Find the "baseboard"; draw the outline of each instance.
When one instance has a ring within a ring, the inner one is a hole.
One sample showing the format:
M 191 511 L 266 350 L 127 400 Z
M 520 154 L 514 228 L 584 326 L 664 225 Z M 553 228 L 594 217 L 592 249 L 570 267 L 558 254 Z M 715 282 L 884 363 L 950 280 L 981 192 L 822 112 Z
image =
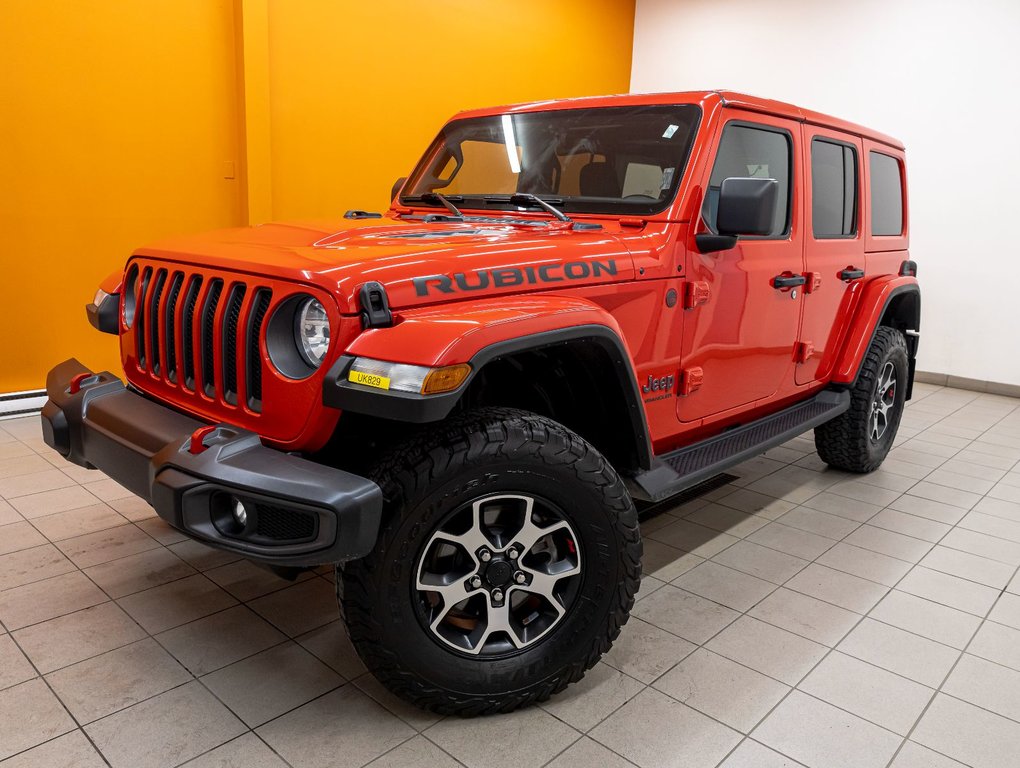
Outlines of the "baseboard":
M 920 371 L 916 371 L 915 376 L 916 382 L 956 388 L 984 393 L 1020 398 L 1020 385 L 1010 384 L 980 380 L 939 373 Z
M 45 390 L 28 391 L 0 394 L 0 420 L 10 419 L 35 414 L 39 412 L 47 399 Z

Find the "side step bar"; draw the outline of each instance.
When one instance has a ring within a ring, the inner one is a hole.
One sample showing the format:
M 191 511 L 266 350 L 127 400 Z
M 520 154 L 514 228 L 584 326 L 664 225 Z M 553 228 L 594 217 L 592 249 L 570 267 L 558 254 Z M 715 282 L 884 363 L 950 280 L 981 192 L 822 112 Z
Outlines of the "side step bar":
M 745 425 L 738 426 L 713 437 L 656 457 L 652 468 L 626 480 L 632 497 L 646 501 L 658 502 L 708 479 L 724 470 L 789 440 L 845 412 L 850 406 L 850 391 L 825 390 L 811 399 L 794 405 L 776 413 Z

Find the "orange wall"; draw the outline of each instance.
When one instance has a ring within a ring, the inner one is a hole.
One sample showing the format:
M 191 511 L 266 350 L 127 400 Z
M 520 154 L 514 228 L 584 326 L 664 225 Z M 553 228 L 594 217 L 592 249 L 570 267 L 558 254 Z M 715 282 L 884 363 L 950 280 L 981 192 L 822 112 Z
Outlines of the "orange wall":
M 351 207 L 383 208 L 393 179 L 405 174 L 445 119 L 455 111 L 489 104 L 626 91 L 629 83 L 634 0 L 549 0 L 545 2 L 446 0 L 362 3 L 345 0 L 99 0 L 83 5 L 66 0 L 4 0 L 0 7 L 0 261 L 4 288 L 0 313 L 0 393 L 41 388 L 51 365 L 73 355 L 94 368 L 119 370 L 115 339 L 91 330 L 82 311 L 102 277 L 120 268 L 133 248 L 164 235 L 267 220 L 336 215 Z

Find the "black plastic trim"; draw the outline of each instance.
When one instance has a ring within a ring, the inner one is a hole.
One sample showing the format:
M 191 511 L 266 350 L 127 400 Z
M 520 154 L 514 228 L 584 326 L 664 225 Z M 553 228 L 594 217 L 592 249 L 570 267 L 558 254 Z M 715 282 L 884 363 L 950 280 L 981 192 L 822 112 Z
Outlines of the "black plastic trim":
M 107 294 L 98 307 L 93 303 L 87 304 L 85 308 L 89 323 L 100 332 L 118 335 L 118 315 L 120 294 Z
M 629 357 L 618 335 L 608 327 L 600 325 L 585 325 L 524 336 L 490 345 L 477 352 L 470 360 L 471 374 L 459 388 L 449 393 L 429 395 L 375 389 L 349 382 L 346 377 L 355 357 L 350 355 L 342 355 L 328 372 L 323 384 L 323 403 L 330 407 L 392 420 L 416 423 L 426 423 L 442 420 L 449 415 L 472 380 L 485 365 L 495 359 L 516 353 L 580 341 L 588 341 L 599 345 L 608 355 L 624 394 L 639 466 L 645 468 L 651 467 L 652 457 L 647 425 L 637 383 Z
M 208 544 L 267 564 L 303 567 L 334 563 L 362 557 L 373 549 L 381 520 L 382 498 L 380 487 L 368 479 L 266 447 L 257 434 L 223 423 L 205 439 L 206 449 L 196 455 L 189 452 L 190 435 L 205 424 L 126 388 L 122 381 L 108 372 L 91 375 L 76 394 L 69 393 L 69 381 L 77 374 L 92 372 L 72 358 L 50 371 L 47 380 L 47 401 L 41 415 L 44 441 L 74 464 L 100 470 L 153 505 L 160 517 L 187 534 Z M 216 494 L 238 495 L 242 498 L 317 517 L 315 540 L 271 544 L 254 536 L 226 535 L 214 524 Z
M 920 305 L 921 301 L 920 288 L 916 283 L 897 287 L 888 295 L 878 322 L 872 331 L 869 341 L 869 345 L 874 342 L 874 338 L 882 324 L 881 320 L 897 297 L 907 293 L 917 293 L 918 313 L 916 328 L 910 329 L 919 332 L 920 320 Z M 911 400 L 916 367 L 916 357 L 919 339 L 918 335 L 906 335 L 908 351 L 908 379 L 905 400 Z M 854 376 L 854 385 L 860 375 L 860 368 Z

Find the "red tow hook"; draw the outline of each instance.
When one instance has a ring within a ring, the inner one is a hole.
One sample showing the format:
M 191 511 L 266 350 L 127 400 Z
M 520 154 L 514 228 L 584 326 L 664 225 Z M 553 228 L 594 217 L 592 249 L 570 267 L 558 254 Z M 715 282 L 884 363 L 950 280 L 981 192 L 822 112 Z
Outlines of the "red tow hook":
M 208 447 L 204 445 L 204 438 L 218 428 L 214 425 L 209 425 L 198 428 L 194 431 L 190 438 L 189 452 L 192 454 L 198 454 L 203 452 Z
M 96 374 L 89 372 L 83 372 L 73 376 L 69 384 L 68 393 L 72 395 L 77 394 L 81 389 L 82 382 L 87 379 L 96 375 Z

